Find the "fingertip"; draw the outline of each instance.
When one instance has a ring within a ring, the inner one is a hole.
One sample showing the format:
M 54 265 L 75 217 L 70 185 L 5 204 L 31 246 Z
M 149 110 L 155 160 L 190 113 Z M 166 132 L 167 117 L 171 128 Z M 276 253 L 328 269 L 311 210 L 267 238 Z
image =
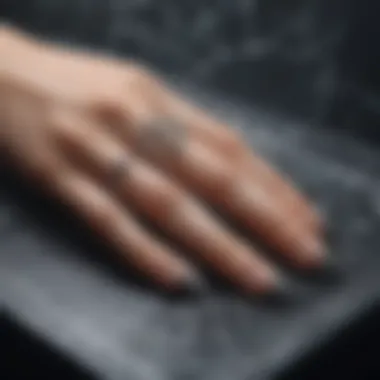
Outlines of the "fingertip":
M 265 296 L 276 292 L 278 287 L 280 283 L 280 279 L 279 274 L 269 266 L 261 267 L 260 269 L 256 267 L 250 269 L 246 276 L 241 276 L 238 280 L 242 283 L 243 287 L 248 293 L 257 295 L 258 296 Z
M 327 258 L 327 251 L 323 240 L 314 234 L 305 235 L 295 240 L 296 242 L 292 248 L 293 253 L 290 257 L 293 264 L 300 269 L 307 270 L 312 270 L 317 269 L 323 266 Z

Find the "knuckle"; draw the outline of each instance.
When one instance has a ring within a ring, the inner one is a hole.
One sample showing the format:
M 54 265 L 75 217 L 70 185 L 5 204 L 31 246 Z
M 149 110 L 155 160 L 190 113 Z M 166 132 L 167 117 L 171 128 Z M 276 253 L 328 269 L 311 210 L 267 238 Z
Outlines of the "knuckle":
M 89 108 L 102 117 L 106 119 L 109 124 L 118 128 L 122 125 L 129 124 L 138 124 L 143 120 L 152 112 L 152 107 L 159 101 L 160 88 L 157 77 L 142 66 L 135 64 L 128 64 L 123 74 L 117 76 L 117 79 L 113 81 L 114 85 L 108 86 L 95 96 L 90 102 Z
M 48 124 L 53 136 L 56 141 L 61 142 L 67 143 L 68 142 L 72 143 L 78 139 L 78 130 L 73 123 L 70 122 L 64 115 L 56 113 L 52 113 L 48 120 Z
M 124 110 L 123 102 L 125 99 L 125 91 L 119 86 L 114 86 L 103 91 L 101 94 L 97 94 L 94 98 L 90 100 L 90 104 L 89 108 L 97 114 L 105 117 L 110 120 L 118 120 L 122 117 Z

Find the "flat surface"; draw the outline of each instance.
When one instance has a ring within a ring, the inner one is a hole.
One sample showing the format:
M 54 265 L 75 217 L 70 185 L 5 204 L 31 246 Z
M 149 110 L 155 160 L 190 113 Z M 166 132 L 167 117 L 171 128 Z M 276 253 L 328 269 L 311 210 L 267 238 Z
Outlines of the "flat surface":
M 0 180 L 0 302 L 27 327 L 32 329 L 102 379 L 164 380 L 191 379 L 224 380 L 269 379 L 319 345 L 333 338 L 335 334 L 377 302 L 380 282 L 379 230 L 380 216 L 380 153 L 363 146 L 343 136 L 274 118 L 251 109 L 244 109 L 191 92 L 192 96 L 226 118 L 245 133 L 252 145 L 292 177 L 319 205 L 328 218 L 331 253 L 338 261 L 340 276 L 307 280 L 289 274 L 294 284 L 294 295 L 288 304 L 274 306 L 244 299 L 231 292 L 208 288 L 196 299 L 170 300 L 132 282 L 98 258 L 104 249 L 83 242 L 82 230 L 49 202 L 40 199 L 4 171 Z

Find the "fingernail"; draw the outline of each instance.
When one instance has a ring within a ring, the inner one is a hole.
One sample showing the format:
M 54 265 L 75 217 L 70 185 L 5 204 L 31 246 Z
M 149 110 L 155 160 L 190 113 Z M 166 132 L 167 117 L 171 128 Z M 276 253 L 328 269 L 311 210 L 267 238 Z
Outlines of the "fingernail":
M 196 295 L 200 294 L 206 290 L 207 286 L 206 282 L 204 279 L 197 271 L 193 270 L 189 270 L 180 282 L 178 290 L 181 294 L 188 295 Z

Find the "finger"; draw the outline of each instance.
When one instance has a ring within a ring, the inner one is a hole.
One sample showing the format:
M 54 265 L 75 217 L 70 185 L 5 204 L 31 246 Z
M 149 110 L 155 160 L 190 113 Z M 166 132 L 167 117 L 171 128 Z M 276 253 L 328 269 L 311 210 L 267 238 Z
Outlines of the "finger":
M 139 124 L 135 121 L 149 120 L 154 115 L 166 115 L 175 119 L 183 121 L 184 125 L 189 125 L 188 132 L 190 136 L 198 137 L 236 164 L 236 170 L 240 170 L 247 175 L 258 178 L 267 184 L 267 192 L 275 192 L 282 195 L 273 197 L 273 202 L 277 202 L 277 207 L 284 209 L 285 213 L 293 215 L 299 222 L 299 228 L 305 229 L 305 233 L 320 233 L 322 224 L 319 215 L 316 211 L 294 186 L 292 186 L 287 178 L 283 178 L 261 159 L 253 154 L 248 146 L 242 142 L 242 138 L 222 123 L 172 92 L 159 82 L 156 76 L 149 75 L 145 70 L 132 75 L 133 81 L 129 81 L 129 92 L 137 95 L 128 99 L 128 107 L 121 101 L 118 108 L 124 115 L 123 119 L 128 122 L 128 128 L 118 128 L 117 132 L 130 141 L 139 129 Z M 149 96 L 150 102 L 141 101 L 142 96 Z
M 159 284 L 171 288 L 186 287 L 197 281 L 197 276 L 193 269 L 172 250 L 153 236 L 140 225 L 127 208 L 101 186 L 100 182 L 106 183 L 106 176 L 102 177 L 102 181 L 92 182 L 85 176 L 80 175 L 78 171 L 88 170 L 88 176 L 99 176 L 109 172 L 110 167 L 106 168 L 94 165 L 88 165 L 88 150 L 84 153 L 85 149 L 93 138 L 100 144 L 104 144 L 99 125 L 96 129 L 96 120 L 92 124 L 77 116 L 64 113 L 55 116 L 55 137 L 59 146 L 67 155 L 70 165 L 75 165 L 75 169 L 64 170 L 70 174 L 56 176 L 49 184 L 49 190 L 58 196 L 64 202 L 70 205 L 77 213 L 98 235 L 106 240 L 120 253 L 123 258 Z M 116 150 L 110 153 L 115 158 L 120 151 Z
M 312 267 L 320 265 L 324 258 L 324 254 L 317 239 L 311 234 L 300 228 L 298 221 L 292 213 L 279 207 L 277 200 L 282 194 L 270 193 L 265 186 L 240 172 L 236 172 L 235 164 L 221 158 L 214 150 L 210 150 L 204 143 L 196 139 L 191 139 L 184 135 L 170 135 L 167 126 L 157 127 L 166 129 L 165 135 L 153 130 L 147 130 L 138 146 L 138 152 L 149 158 L 151 162 L 161 167 L 184 185 L 192 190 L 212 204 L 225 210 L 234 218 L 248 226 L 252 232 L 259 234 L 270 246 L 279 250 L 297 265 L 304 267 Z M 178 126 L 174 126 L 171 131 L 178 133 Z
M 128 167 L 126 174 L 118 180 L 119 193 L 124 202 L 131 204 L 171 236 L 188 247 L 199 257 L 223 275 L 227 276 L 232 282 L 242 287 L 249 292 L 267 292 L 273 290 L 277 285 L 277 279 L 275 273 L 258 253 L 241 242 L 213 218 L 193 199 L 180 187 L 171 182 L 162 174 L 135 156 Z M 113 164 L 123 156 L 128 161 L 128 153 L 121 143 L 109 136 L 100 132 L 91 134 L 91 139 L 78 138 L 78 133 L 89 136 L 88 126 L 76 124 L 73 133 L 77 136 L 68 138 L 73 141 L 66 141 L 71 145 L 76 144 L 75 150 L 79 152 L 88 165 L 95 167 L 98 176 L 103 182 Z
M 315 206 L 302 195 L 301 191 L 293 185 L 291 179 L 282 174 L 277 173 L 272 167 L 259 157 L 248 151 L 247 154 L 241 156 L 240 164 L 242 168 L 242 172 L 252 176 L 256 173 L 260 173 L 260 176 L 266 180 L 269 186 L 277 191 L 281 195 L 284 202 L 287 206 L 287 210 L 291 213 L 296 216 L 300 226 L 304 225 L 309 228 L 310 232 L 319 235 L 321 235 L 323 231 L 323 221 L 321 215 Z
M 223 206 L 241 222 L 254 232 L 270 247 L 279 252 L 295 266 L 300 268 L 311 269 L 322 266 L 326 257 L 326 253 L 320 239 L 315 234 L 305 233 L 304 229 L 300 227 L 298 222 L 291 213 L 286 213 L 278 209 L 273 199 L 273 195 L 268 193 L 265 188 L 259 186 L 248 177 L 244 176 L 240 176 L 232 183 L 228 189 Z
M 215 142 L 228 128 L 219 128 L 220 132 L 212 136 L 210 130 L 216 131 L 216 125 L 212 128 L 199 120 L 199 124 L 191 124 L 191 128 L 183 128 L 178 125 L 161 125 L 151 127 L 148 122 L 144 126 L 134 129 L 137 133 L 132 144 L 134 148 L 154 165 L 159 165 L 176 178 L 213 204 L 222 206 L 240 221 L 248 225 L 253 232 L 258 234 L 272 247 L 279 250 L 297 266 L 306 267 L 314 267 L 322 264 L 324 257 L 323 248 L 315 228 L 311 227 L 302 211 L 303 197 L 295 195 L 291 198 L 284 182 L 274 175 L 270 182 L 271 174 L 264 165 L 260 165 L 261 160 L 252 156 L 252 160 L 243 160 L 241 155 L 244 150 L 247 156 L 250 152 L 236 139 L 231 138 L 227 138 L 229 132 L 224 134 L 224 144 L 220 145 L 219 149 L 214 149 L 214 158 L 208 144 L 197 135 L 193 133 L 193 125 L 203 126 Z M 249 186 L 258 194 L 265 194 L 265 204 L 259 196 L 249 198 L 249 203 L 245 200 L 238 203 L 235 194 L 240 192 L 231 190 L 227 195 L 222 190 L 231 188 L 228 171 L 225 166 L 232 165 L 232 170 L 235 176 L 240 172 L 242 178 L 247 177 L 250 181 Z M 150 109 L 140 103 L 137 120 L 147 120 L 151 119 Z M 228 141 L 237 141 L 232 145 L 240 149 L 228 150 Z M 249 171 L 256 164 L 257 172 L 253 177 Z M 245 205 L 246 209 L 242 209 L 241 203 Z M 187 151 L 180 158 L 183 150 Z M 197 113 L 189 112 L 189 116 Z M 226 148 L 222 155 L 222 148 Z M 305 202 L 304 209 L 308 208 Z M 224 156 L 224 160 L 219 159 Z
M 177 96 L 172 94 L 166 93 L 166 97 L 162 97 L 167 101 L 167 107 L 174 116 L 179 120 L 183 120 L 184 124 L 191 126 L 189 132 L 195 134 L 228 158 L 236 163 L 240 170 L 248 175 L 257 177 L 268 182 L 268 189 L 275 190 L 280 193 L 285 205 L 290 205 L 287 209 L 297 216 L 301 224 L 306 224 L 313 231 L 319 231 L 321 228 L 321 221 L 319 216 L 315 209 L 311 206 L 294 186 L 290 185 L 290 181 L 286 178 L 282 178 L 262 160 L 253 154 L 248 146 L 242 142 L 244 140 L 228 127 L 215 118 L 211 116 Z
M 216 219 L 192 197 L 171 181 L 169 181 L 158 171 L 149 166 L 142 161 L 135 162 L 133 167 L 121 188 L 126 199 L 131 202 L 147 217 L 158 225 L 168 234 L 191 250 L 196 256 L 237 285 L 243 287 L 247 292 L 262 293 L 273 291 L 278 285 L 278 280 L 275 272 L 257 251 L 240 241 L 223 225 L 221 220 Z
M 154 237 L 140 225 L 129 211 L 94 183 L 76 173 L 66 177 L 58 181 L 55 189 L 61 200 L 71 208 L 99 237 L 103 239 L 120 253 L 122 259 L 158 284 L 171 290 L 192 286 L 197 277 L 193 271 L 175 252 Z

